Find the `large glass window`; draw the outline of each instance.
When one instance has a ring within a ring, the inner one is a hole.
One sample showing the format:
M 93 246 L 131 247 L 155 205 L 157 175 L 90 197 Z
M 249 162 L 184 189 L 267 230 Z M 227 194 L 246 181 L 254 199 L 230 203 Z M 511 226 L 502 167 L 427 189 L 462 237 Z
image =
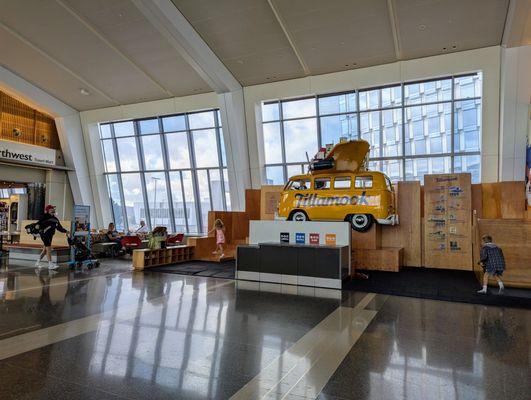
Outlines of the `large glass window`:
M 143 219 L 151 228 L 161 225 L 174 232 L 205 233 L 207 229 L 208 210 L 230 210 L 230 203 L 225 151 L 219 115 L 216 109 L 199 112 L 129 121 L 100 124 L 100 130 L 104 164 L 114 221 L 119 229 L 128 230 L 135 230 Z
M 481 118 L 481 97 L 482 77 L 480 73 L 416 82 L 411 82 L 336 94 L 267 102 L 262 105 L 263 143 L 265 166 L 265 183 L 283 185 L 289 177 L 307 170 L 306 152 L 310 158 L 321 148 L 329 144 L 338 144 L 341 138 L 366 140 L 371 144 L 369 168 L 386 173 L 392 181 L 422 179 L 425 173 L 471 172 L 474 184 L 480 182 Z

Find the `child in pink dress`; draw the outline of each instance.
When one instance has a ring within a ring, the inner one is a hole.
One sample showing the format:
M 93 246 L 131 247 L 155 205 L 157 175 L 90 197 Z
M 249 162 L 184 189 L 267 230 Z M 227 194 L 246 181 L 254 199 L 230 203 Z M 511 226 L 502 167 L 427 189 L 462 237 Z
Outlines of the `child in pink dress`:
M 216 250 L 212 253 L 215 254 L 221 253 L 220 258 L 224 258 L 224 253 L 223 246 L 225 243 L 225 228 L 223 222 L 219 219 L 218 218 L 215 222 L 214 227 L 210 232 L 209 230 L 209 234 L 214 231 L 216 232 Z

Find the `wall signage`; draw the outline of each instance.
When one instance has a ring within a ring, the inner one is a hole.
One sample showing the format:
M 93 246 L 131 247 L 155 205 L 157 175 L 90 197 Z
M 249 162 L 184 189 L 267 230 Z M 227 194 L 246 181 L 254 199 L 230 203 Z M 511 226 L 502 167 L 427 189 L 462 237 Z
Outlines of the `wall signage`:
M 280 242 L 283 243 L 289 243 L 289 240 L 290 236 L 289 232 L 281 232 L 280 235 Z
M 50 166 L 56 166 L 56 150 L 39 146 L 31 145 L 9 141 L 4 140 L 0 140 L 0 160 L 21 162 L 29 164 L 36 164 Z
M 325 244 L 329 246 L 335 246 L 336 244 L 336 234 L 326 234 L 325 237 Z
M 303 233 L 297 232 L 295 235 L 295 239 L 297 244 L 305 244 L 305 233 Z
M 320 237 L 319 233 L 310 233 L 309 236 L 309 240 L 310 244 L 315 245 L 319 245 Z

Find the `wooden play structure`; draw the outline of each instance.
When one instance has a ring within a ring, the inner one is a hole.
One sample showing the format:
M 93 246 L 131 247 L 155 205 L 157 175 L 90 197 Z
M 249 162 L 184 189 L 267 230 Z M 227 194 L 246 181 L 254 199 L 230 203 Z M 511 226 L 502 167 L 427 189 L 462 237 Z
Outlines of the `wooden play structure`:
M 507 267 L 504 277 L 507 286 L 531 288 L 531 213 L 526 211 L 524 182 L 509 182 L 470 184 L 470 174 L 456 174 L 425 175 L 425 186 L 416 181 L 398 182 L 395 186 L 399 224 L 394 226 L 373 225 L 368 232 L 352 232 L 351 253 L 352 269 L 374 270 L 398 272 L 403 266 L 467 270 L 474 271 L 479 278 L 483 270 L 476 264 L 479 257 L 480 239 L 483 234 L 490 234 L 504 251 Z M 264 186 L 260 189 L 250 189 L 246 191 L 246 206 L 243 212 L 229 212 L 213 211 L 209 213 L 209 227 L 213 226 L 215 219 L 220 218 L 226 226 L 226 248 L 224 260 L 233 259 L 236 246 L 247 242 L 250 220 L 272 220 L 283 186 Z M 215 235 L 188 238 L 186 244 L 190 249 L 187 257 L 179 257 L 155 255 L 143 266 L 160 265 L 159 261 L 179 262 L 189 260 L 220 261 L 219 257 L 212 254 L 215 247 Z

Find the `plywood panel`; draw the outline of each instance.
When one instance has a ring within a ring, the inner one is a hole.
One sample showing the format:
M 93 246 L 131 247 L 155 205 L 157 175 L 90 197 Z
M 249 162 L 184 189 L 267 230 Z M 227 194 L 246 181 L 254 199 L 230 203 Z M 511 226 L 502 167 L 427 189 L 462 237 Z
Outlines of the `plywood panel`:
M 245 194 L 245 210 L 248 215 L 250 220 L 260 220 L 261 210 L 260 206 L 261 200 L 261 189 L 246 189 Z
M 397 201 L 399 220 L 399 225 L 393 226 L 382 226 L 382 234 L 381 245 L 384 247 L 402 247 L 404 256 L 403 265 L 408 266 L 422 267 L 422 261 L 421 202 L 421 189 L 420 182 L 415 181 L 409 182 L 399 182 L 397 189 Z
M 482 206 L 483 208 L 482 217 L 486 219 L 494 219 L 501 218 L 501 207 L 500 202 L 501 196 L 500 191 L 500 187 L 498 183 L 482 183 Z
M 378 250 L 356 249 L 352 249 L 352 269 L 376 270 L 398 272 L 402 266 L 403 252 L 403 248 L 383 248 Z
M 283 190 L 283 186 L 277 185 L 267 185 L 261 187 L 260 216 L 261 220 L 274 220 L 274 215 L 277 209 L 279 200 L 280 198 L 280 194 Z
M 424 263 L 425 267 L 467 270 L 472 270 L 472 232 L 471 209 L 471 176 L 468 172 L 459 174 L 445 174 L 425 175 L 424 212 L 425 218 L 424 229 Z
M 472 184 L 471 186 L 472 200 L 472 210 L 476 210 L 478 219 L 483 217 L 483 203 L 482 184 Z
M 382 233 L 382 229 L 387 228 L 375 223 L 371 227 L 367 232 L 358 232 L 352 229 L 351 249 L 377 249 L 381 248 Z
M 516 181 L 517 182 L 499 182 L 500 189 L 499 192 L 501 195 L 500 205 L 501 217 L 504 219 L 523 219 L 525 216 L 526 207 L 525 190 L 525 183 Z
M 54 119 L 49 116 L 39 112 L 23 103 L 0 91 L 0 139 L 8 140 L 51 148 L 60 149 L 59 141 Z M 14 134 L 14 129 L 18 130 L 19 134 Z
M 506 271 L 504 272 L 503 279 L 507 286 L 531 288 L 531 221 L 527 220 L 504 220 L 480 219 L 478 222 L 478 236 L 480 237 L 486 234 L 493 236 L 493 242 L 502 248 L 506 262 Z M 480 245 L 479 240 L 475 247 L 475 257 L 479 257 L 479 251 Z M 474 268 L 481 276 L 482 270 L 477 265 Z M 495 284 L 494 279 L 490 283 Z

